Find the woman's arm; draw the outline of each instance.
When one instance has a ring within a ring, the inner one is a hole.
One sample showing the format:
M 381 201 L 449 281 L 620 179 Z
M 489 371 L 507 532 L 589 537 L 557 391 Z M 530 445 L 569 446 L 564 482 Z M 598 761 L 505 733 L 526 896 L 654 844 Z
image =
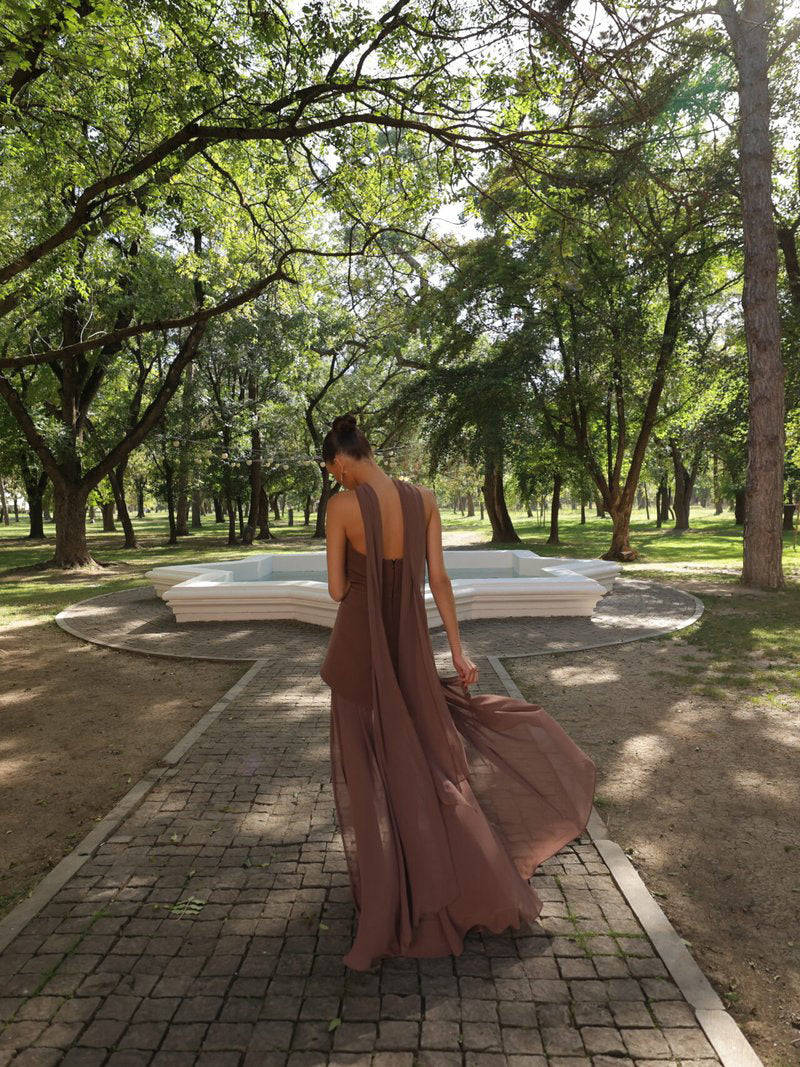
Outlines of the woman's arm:
M 345 565 L 346 536 L 342 505 L 343 501 L 337 499 L 337 494 L 328 499 L 325 518 L 326 530 L 326 558 L 329 596 L 337 602 L 342 600 L 350 589 L 350 583 L 346 576 Z
M 459 627 L 451 580 L 446 570 L 443 555 L 441 518 L 434 494 L 431 491 L 432 509 L 428 519 L 426 534 L 426 553 L 428 565 L 428 582 L 438 610 L 444 624 L 451 650 L 453 662 L 460 677 L 466 685 L 475 684 L 478 679 L 478 668 L 462 651 Z

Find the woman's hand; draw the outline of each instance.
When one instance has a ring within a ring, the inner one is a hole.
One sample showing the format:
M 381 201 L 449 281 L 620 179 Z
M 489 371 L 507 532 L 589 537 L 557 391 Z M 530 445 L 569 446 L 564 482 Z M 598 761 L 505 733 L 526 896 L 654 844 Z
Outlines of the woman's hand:
M 461 652 L 452 654 L 452 660 L 455 668 L 463 684 L 466 686 L 477 684 L 478 680 L 478 669 L 475 663 L 468 657 Z

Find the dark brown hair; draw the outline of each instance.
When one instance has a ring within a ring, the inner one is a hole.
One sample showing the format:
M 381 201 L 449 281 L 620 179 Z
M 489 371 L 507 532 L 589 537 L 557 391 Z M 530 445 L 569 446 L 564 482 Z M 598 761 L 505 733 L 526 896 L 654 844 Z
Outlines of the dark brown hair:
M 322 457 L 324 462 L 331 463 L 338 452 L 343 452 L 355 459 L 360 459 L 372 456 L 372 449 L 364 432 L 357 426 L 355 414 L 349 413 L 333 419 L 331 428 L 325 436 L 322 447 Z

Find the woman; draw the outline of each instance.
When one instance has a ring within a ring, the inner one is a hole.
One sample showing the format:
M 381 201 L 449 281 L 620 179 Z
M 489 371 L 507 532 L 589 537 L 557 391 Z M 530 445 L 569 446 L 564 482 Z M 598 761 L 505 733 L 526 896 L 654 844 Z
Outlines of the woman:
M 592 761 L 542 708 L 498 694 L 469 695 L 468 686 L 478 681 L 478 667 L 462 650 L 451 583 L 444 566 L 439 509 L 432 491 L 386 474 L 375 462 L 369 442 L 351 414 L 336 418 L 324 440 L 322 457 L 330 474 L 347 490 L 329 499 L 326 519 L 328 590 L 340 606 L 320 674 L 331 689 L 331 772 L 338 823 L 342 836 L 358 923 L 356 936 L 343 961 L 354 970 L 367 970 L 385 956 L 425 957 L 462 954 L 464 935 L 473 928 L 495 933 L 536 920 L 543 902 L 528 881 L 537 866 L 583 832 L 591 812 L 596 770 Z M 430 588 L 447 632 L 456 676 L 437 675 L 422 594 L 426 561 Z

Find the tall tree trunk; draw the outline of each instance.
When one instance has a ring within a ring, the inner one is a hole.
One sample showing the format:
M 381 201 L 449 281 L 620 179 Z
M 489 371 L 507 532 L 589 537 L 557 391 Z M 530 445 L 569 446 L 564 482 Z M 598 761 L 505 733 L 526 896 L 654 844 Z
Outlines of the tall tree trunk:
M 551 505 L 550 526 L 550 530 L 547 544 L 560 545 L 559 534 L 559 520 L 560 498 L 563 476 L 559 473 L 555 473 L 553 481 L 553 489 Z
M 251 369 L 248 375 L 248 399 L 253 419 L 251 426 L 251 442 L 250 475 L 249 483 L 250 491 L 248 518 L 243 535 L 242 542 L 251 545 L 256 535 L 259 513 L 263 465 L 262 457 L 260 428 L 255 417 L 257 401 L 257 384 L 255 375 Z
M 214 508 L 215 520 L 214 518 L 215 523 L 221 523 L 225 521 L 225 515 L 223 509 L 222 500 L 219 493 L 214 492 L 212 496 Z
M 734 516 L 736 525 L 744 525 L 749 507 L 747 495 L 747 490 L 742 488 L 734 489 Z
M 7 502 L 5 486 L 2 476 L 0 476 L 0 520 L 2 524 L 7 526 L 10 525 L 10 520 Z
M 225 498 L 226 509 L 228 518 L 228 545 L 234 545 L 238 543 L 236 527 L 236 514 L 234 500 L 230 489 L 226 489 Z
M 673 464 L 675 479 L 675 488 L 674 503 L 675 521 L 674 530 L 679 531 L 685 531 L 689 529 L 689 522 L 692 494 L 700 463 L 700 448 L 696 449 L 689 468 L 686 467 L 682 452 L 677 440 L 670 438 L 669 446 Z
M 167 503 L 169 527 L 169 532 L 168 545 L 177 544 L 178 540 L 176 509 L 174 467 L 171 462 L 164 453 L 163 460 L 163 466 L 165 477 L 165 490 Z
M 192 529 L 202 529 L 202 521 L 201 517 L 202 511 L 201 489 L 195 488 L 192 492 L 192 512 L 191 525 Z
M 303 512 L 304 510 L 304 526 L 308 526 L 310 523 L 310 514 L 312 505 L 311 494 L 306 494 L 305 498 Z
M 720 515 L 723 511 L 723 499 L 720 484 L 719 472 L 718 468 L 719 462 L 717 455 L 715 453 L 712 457 L 712 492 L 715 511 L 715 515 Z
M 236 506 L 238 515 L 240 539 L 244 540 L 245 525 L 242 500 L 240 495 L 237 495 L 236 500 Z
M 269 504 L 265 490 L 262 485 L 259 496 L 258 519 L 258 539 L 263 541 L 276 539 L 272 533 L 270 523 Z
M 313 535 L 314 539 L 325 539 L 325 519 L 328 500 L 333 493 L 337 491 L 332 484 L 331 479 L 326 467 L 321 467 L 322 488 L 318 502 L 316 517 L 315 529 Z
M 190 499 L 188 492 L 185 489 L 176 494 L 176 530 L 177 536 L 189 536 L 189 529 Z
M 138 547 L 135 531 L 128 511 L 124 488 L 124 480 L 128 462 L 127 457 L 117 466 L 116 470 L 110 472 L 109 477 L 117 508 L 117 513 L 124 531 L 124 548 L 129 549 L 134 549 Z
M 504 494 L 502 456 L 497 454 L 490 454 L 487 449 L 484 465 L 483 495 L 492 528 L 491 543 L 520 543 L 521 540 L 514 527 L 509 515 Z
M 176 531 L 178 537 L 189 535 L 190 494 L 190 484 L 192 472 L 192 415 L 194 395 L 194 366 L 191 362 L 185 371 L 181 395 L 180 426 L 180 443 L 178 447 L 178 459 L 175 479 L 176 503 Z
M 56 529 L 56 543 L 53 562 L 58 566 L 67 569 L 98 566 L 89 550 L 86 536 L 85 513 L 89 490 L 85 485 L 66 482 L 54 482 L 54 513 Z
M 731 0 L 721 0 L 718 10 L 732 43 L 738 77 L 739 121 L 739 165 L 744 254 L 743 312 L 748 358 L 749 402 L 748 453 L 746 485 L 747 503 L 744 522 L 742 583 L 769 589 L 781 588 L 785 585 L 782 567 L 782 518 L 785 435 L 784 367 L 782 362 L 778 288 L 778 250 L 772 198 L 772 150 L 770 132 L 769 40 L 768 22 L 772 17 L 766 0 L 745 0 L 740 14 Z
M 115 502 L 113 498 L 109 501 L 101 502 L 100 506 L 103 522 L 103 532 L 118 532 L 114 520 Z
M 39 468 L 38 472 L 29 462 L 27 450 L 22 449 L 19 455 L 19 462 L 28 505 L 29 527 L 28 539 L 43 539 L 45 535 L 43 527 L 43 499 L 48 481 L 48 474 Z
M 467 510 L 467 517 L 473 517 L 475 513 L 473 493 L 469 491 L 466 496 Z
M 136 482 L 137 502 L 137 517 L 141 519 L 145 518 L 144 491 L 144 483 L 138 481 Z
M 586 524 L 586 502 L 583 496 L 581 496 L 580 507 L 580 524 Z

